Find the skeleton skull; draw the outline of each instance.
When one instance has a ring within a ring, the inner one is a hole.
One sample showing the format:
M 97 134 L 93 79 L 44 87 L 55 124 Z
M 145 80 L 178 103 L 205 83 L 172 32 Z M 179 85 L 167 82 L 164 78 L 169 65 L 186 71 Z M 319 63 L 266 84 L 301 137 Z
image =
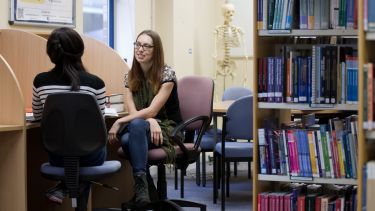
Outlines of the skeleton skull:
M 231 22 L 233 15 L 234 17 L 235 10 L 234 5 L 230 3 L 227 3 L 222 6 L 222 13 L 225 19 L 225 22 L 229 23 L 230 22 Z

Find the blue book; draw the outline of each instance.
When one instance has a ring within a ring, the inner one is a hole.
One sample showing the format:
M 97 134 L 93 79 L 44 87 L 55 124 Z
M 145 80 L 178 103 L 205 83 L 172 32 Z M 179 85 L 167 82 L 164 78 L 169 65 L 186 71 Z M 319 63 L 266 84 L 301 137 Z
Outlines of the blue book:
M 275 100 L 275 58 L 273 57 L 268 57 L 267 60 L 267 102 L 274 102 Z
M 306 103 L 307 101 L 307 82 L 308 78 L 307 73 L 308 69 L 307 64 L 307 58 L 305 57 L 298 57 L 298 102 L 301 103 Z
M 303 143 L 305 159 L 306 169 L 307 172 L 306 176 L 308 177 L 312 177 L 312 169 L 310 155 L 309 147 L 308 138 L 307 130 L 302 130 L 303 141 L 304 141 Z
M 283 74 L 284 70 L 283 65 L 283 61 L 282 57 L 277 57 L 275 58 L 276 64 L 275 71 L 276 75 L 275 80 L 275 102 L 283 102 L 283 83 L 284 85 Z
M 354 13 L 355 8 L 354 3 L 355 5 L 355 0 L 346 0 L 347 7 L 346 12 L 347 13 L 346 18 L 347 18 L 346 21 L 347 21 L 346 24 L 346 29 L 354 29 L 354 21 L 355 23 L 354 16 L 355 11 Z
M 312 76 L 312 58 L 313 57 L 309 56 L 307 58 L 307 102 L 310 103 L 312 102 L 312 81 L 313 83 Z
M 266 129 L 266 141 L 268 141 L 268 142 L 269 160 L 271 172 L 271 174 L 277 174 L 276 161 L 275 148 L 276 148 L 274 140 L 273 131 L 273 129 Z
M 375 1 L 371 0 L 366 1 L 368 2 L 367 8 L 368 12 L 367 11 L 368 17 L 368 30 L 370 31 L 375 30 Z
M 299 6 L 299 13 L 300 17 L 299 22 L 300 20 L 299 27 L 301 29 L 308 29 L 308 7 L 307 0 L 300 0 L 299 3 L 300 3 Z
M 285 29 L 292 29 L 293 23 L 293 17 L 294 13 L 293 15 L 294 9 L 294 1 L 296 0 L 289 0 L 288 3 L 286 18 Z

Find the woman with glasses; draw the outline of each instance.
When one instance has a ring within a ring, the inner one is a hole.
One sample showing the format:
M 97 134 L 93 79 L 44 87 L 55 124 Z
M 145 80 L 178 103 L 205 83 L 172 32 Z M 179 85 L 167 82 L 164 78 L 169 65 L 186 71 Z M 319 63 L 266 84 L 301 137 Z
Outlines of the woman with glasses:
M 165 64 L 162 43 L 160 37 L 155 31 L 149 30 L 145 30 L 138 35 L 134 46 L 134 57 L 131 70 L 125 76 L 125 95 L 127 108 L 129 115 L 118 119 L 113 125 L 109 132 L 108 139 L 111 144 L 120 143 L 124 152 L 128 157 L 133 169 L 133 174 L 135 183 L 134 188 L 135 195 L 134 202 L 139 205 L 144 205 L 150 202 L 148 187 L 147 176 L 149 176 L 147 160 L 147 153 L 149 149 L 161 147 L 167 152 L 169 161 L 172 162 L 175 154 L 170 138 L 169 138 L 172 131 L 181 120 L 177 90 L 177 81 L 175 71 L 170 67 Z

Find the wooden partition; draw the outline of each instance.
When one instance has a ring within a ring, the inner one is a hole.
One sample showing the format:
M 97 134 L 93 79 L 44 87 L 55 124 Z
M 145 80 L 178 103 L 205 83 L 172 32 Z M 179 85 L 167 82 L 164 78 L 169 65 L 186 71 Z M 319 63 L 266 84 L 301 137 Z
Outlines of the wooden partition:
M 22 211 L 26 210 L 26 151 L 24 109 L 24 102 L 20 86 L 10 66 L 0 54 L 0 57 L 0 117 L 0 185 L 1 189 L 0 194 L 0 209 L 5 210 Z
M 20 85 L 24 98 L 25 103 L 25 107 L 31 108 L 32 96 L 32 83 L 34 78 L 36 74 L 40 72 L 47 71 L 53 67 L 53 65 L 50 61 L 46 53 L 46 39 L 34 34 L 27 32 L 19 30 L 9 29 L 4 29 L 0 31 L 0 53 L 9 64 L 12 68 Z
M 61 210 L 71 210 L 70 201 L 66 200 L 63 206 L 52 205 L 45 200 L 43 196 L 45 190 L 54 183 L 41 177 L 39 170 L 41 164 L 47 161 L 47 155 L 41 146 L 40 137 L 40 129 L 35 127 L 25 130 L 25 117 L 24 108 L 30 108 L 32 103 L 32 83 L 34 78 L 38 73 L 50 70 L 53 66 L 46 53 L 46 39 L 37 35 L 20 30 L 2 29 L 0 33 L 0 54 L 5 58 L 1 57 L 0 82 L 0 107 L 1 111 L 0 118 L 0 157 L 2 161 L 0 165 L 0 210 L 27 210 L 32 211 L 46 210 L 50 211 Z M 103 79 L 106 85 L 107 94 L 122 93 L 124 89 L 123 82 L 124 74 L 130 69 L 124 60 L 112 49 L 103 43 L 82 35 L 85 45 L 85 52 L 83 56 L 83 63 L 90 73 L 94 74 Z M 123 161 L 123 167 L 118 174 L 108 177 L 105 182 L 121 188 L 118 193 L 101 188 L 94 187 L 92 193 L 92 207 L 120 207 L 122 202 L 129 200 L 132 196 L 132 184 L 131 173 L 128 162 Z M 115 147 L 108 146 L 108 159 L 118 159 Z M 112 118 L 108 123 L 108 128 L 111 124 Z
M 105 44 L 90 37 L 81 34 L 85 44 L 85 51 L 83 57 L 83 62 L 88 71 L 98 76 L 104 80 L 106 86 L 106 90 L 107 94 L 122 93 L 124 92 L 124 74 L 128 72 L 129 68 L 125 61 L 111 48 Z

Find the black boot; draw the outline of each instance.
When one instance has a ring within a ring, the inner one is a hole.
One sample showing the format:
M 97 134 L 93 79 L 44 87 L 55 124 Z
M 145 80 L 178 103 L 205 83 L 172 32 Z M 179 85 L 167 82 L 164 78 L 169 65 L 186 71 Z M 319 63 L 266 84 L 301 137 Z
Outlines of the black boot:
M 148 184 L 147 180 L 146 173 L 139 173 L 135 175 L 134 176 L 134 180 L 135 202 L 137 204 L 140 206 L 146 205 L 146 204 L 150 203 L 150 200 L 148 188 Z

